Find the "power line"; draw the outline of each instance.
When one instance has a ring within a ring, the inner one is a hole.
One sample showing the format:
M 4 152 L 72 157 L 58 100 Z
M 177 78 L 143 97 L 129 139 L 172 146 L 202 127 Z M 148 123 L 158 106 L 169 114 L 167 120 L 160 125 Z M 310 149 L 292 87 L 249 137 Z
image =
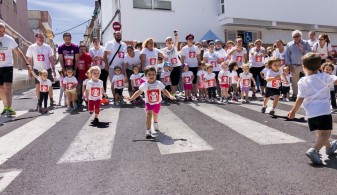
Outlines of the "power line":
M 59 35 L 74 29 L 90 21 L 91 19 L 88 20 L 78 25 L 66 30 L 55 34 L 55 35 Z

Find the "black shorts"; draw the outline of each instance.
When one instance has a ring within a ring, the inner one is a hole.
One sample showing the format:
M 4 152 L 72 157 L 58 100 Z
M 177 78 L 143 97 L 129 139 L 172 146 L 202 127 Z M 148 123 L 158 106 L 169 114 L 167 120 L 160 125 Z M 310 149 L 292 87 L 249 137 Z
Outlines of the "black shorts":
M 332 130 L 333 126 L 332 115 L 330 114 L 328 115 L 324 115 L 311 118 L 308 119 L 308 123 L 310 131 L 321 130 Z
M 192 71 L 193 75 L 194 75 L 193 84 L 196 84 L 197 82 L 197 77 L 198 67 L 190 67 L 189 70 Z
M 133 73 L 133 71 L 128 69 L 126 69 L 126 73 L 128 80 L 128 91 L 131 92 L 132 92 L 132 87 L 130 78 Z
M 170 78 L 173 86 L 175 86 L 179 84 L 179 82 L 181 75 L 181 66 L 177 66 L 179 67 L 174 67 L 170 75 Z
M 282 94 L 289 94 L 290 90 L 290 86 L 282 86 L 281 89 L 282 90 Z
M 13 68 L 12 66 L 10 67 L 1 67 L 0 70 L 0 85 L 3 85 L 5 83 L 13 83 Z
M 119 95 L 120 96 L 122 96 L 123 92 L 123 89 L 115 89 L 115 93 Z
M 165 87 L 166 90 L 170 92 L 171 90 L 171 85 L 169 85 Z
M 48 78 L 52 83 L 54 80 L 52 73 L 52 69 L 47 69 L 48 74 Z M 33 69 L 34 73 L 39 76 L 39 70 L 35 69 Z M 39 84 L 39 82 L 36 78 L 35 80 L 35 84 Z
M 266 92 L 265 97 L 268 98 L 272 96 L 277 95 L 279 96 L 280 94 L 280 89 L 278 88 L 271 88 L 267 87 L 266 90 Z
M 265 78 L 261 77 L 260 72 L 265 68 L 263 67 L 253 67 L 251 68 L 250 69 L 250 73 L 252 73 L 254 79 L 258 79 L 256 77 L 258 76 L 259 81 L 261 85 L 264 83 L 264 79 Z M 251 86 L 255 86 L 254 83 L 252 83 L 253 85 Z

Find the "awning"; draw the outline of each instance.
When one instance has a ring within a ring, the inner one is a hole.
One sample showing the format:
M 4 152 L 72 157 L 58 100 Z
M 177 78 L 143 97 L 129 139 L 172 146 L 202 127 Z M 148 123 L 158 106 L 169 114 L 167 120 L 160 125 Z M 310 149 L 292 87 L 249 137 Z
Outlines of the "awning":
M 47 38 L 52 39 L 55 37 L 55 36 L 48 22 L 42 22 L 42 24 L 45 29 L 45 33 L 47 37 Z
M 207 40 L 205 41 L 211 40 L 215 41 L 216 39 L 220 39 L 218 40 L 222 41 L 219 37 L 210 30 L 200 39 L 200 43 L 202 40 Z

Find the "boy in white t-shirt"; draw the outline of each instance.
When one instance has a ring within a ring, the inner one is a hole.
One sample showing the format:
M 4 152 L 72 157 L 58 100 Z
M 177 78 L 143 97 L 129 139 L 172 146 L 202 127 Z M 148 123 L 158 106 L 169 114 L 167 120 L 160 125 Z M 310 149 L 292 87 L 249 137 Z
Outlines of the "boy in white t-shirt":
M 31 74 L 38 80 L 39 84 L 39 95 L 38 106 L 38 110 L 41 114 L 46 113 L 48 113 L 47 103 L 49 94 L 52 89 L 51 86 L 52 86 L 52 82 L 48 79 L 48 74 L 47 70 L 39 70 L 39 76 L 35 74 L 35 73 L 32 69 Z M 42 103 L 44 103 L 43 108 L 42 107 Z
M 328 75 L 324 73 L 320 73 L 319 71 L 321 67 L 321 57 L 316 53 L 309 53 L 303 56 L 303 69 L 307 76 L 301 78 L 298 83 L 298 95 L 295 104 L 288 114 L 288 119 L 293 119 L 295 116 L 295 114 L 303 103 L 303 108 L 305 109 L 308 120 L 309 127 L 310 131 L 317 131 L 317 138 L 312 148 L 311 148 L 306 152 L 306 156 L 315 164 L 323 164 L 322 160 L 319 153 L 320 149 L 324 146 L 326 147 L 326 155 L 333 155 L 337 148 L 337 144 L 336 140 L 329 142 L 329 137 L 330 139 L 333 124 L 329 101 L 330 99 L 330 85 L 337 85 L 337 77 L 333 75 Z
M 336 86 L 332 85 L 330 87 L 330 97 L 332 110 L 330 111 L 335 112 L 337 108 L 336 102 L 335 91 L 335 87 Z M 334 71 L 334 66 L 330 63 L 328 63 L 326 62 L 322 64 L 321 69 L 323 72 L 329 75 L 332 75 L 333 69 Z
M 67 98 L 67 107 L 66 111 L 68 112 L 72 111 L 72 109 L 71 104 L 75 110 L 77 107 L 76 98 L 77 100 L 77 96 L 76 89 L 77 91 L 78 82 L 74 75 L 74 71 L 73 71 L 72 67 L 67 67 L 66 70 L 66 75 L 63 80 L 63 88 L 65 89 L 65 93 Z
M 131 86 L 132 92 L 130 93 L 131 97 L 135 92 L 139 90 L 139 86 L 141 85 L 141 81 L 142 75 L 143 74 L 139 73 L 139 66 L 137 65 L 133 65 L 132 70 L 133 70 L 133 74 L 130 76 Z M 132 103 L 136 104 L 140 104 L 142 99 L 139 97 L 137 97 L 135 101 Z
M 123 99 L 122 101 L 123 96 L 124 82 L 126 82 L 126 77 L 122 74 L 121 73 L 121 67 L 115 65 L 114 70 L 115 73 L 112 79 L 112 83 L 111 83 L 114 89 L 116 97 L 114 97 L 114 98 L 115 103 L 114 104 L 118 106 L 119 105 L 123 104 Z
M 138 91 L 134 93 L 132 97 L 127 100 L 132 101 L 134 100 L 144 92 L 145 94 L 145 99 L 146 121 L 146 132 L 145 136 L 147 140 L 148 139 L 153 138 L 151 131 L 151 124 L 153 118 L 154 123 L 153 125 L 155 130 L 157 131 L 159 130 L 158 123 L 158 113 L 159 115 L 161 105 L 160 104 L 162 100 L 161 95 L 161 93 L 173 100 L 175 100 L 175 97 L 170 94 L 165 88 L 164 84 L 156 79 L 156 70 L 153 66 L 149 66 L 145 68 L 145 74 L 147 81 L 141 84 Z
M 161 72 L 160 78 L 161 82 L 165 85 L 165 89 L 169 91 L 170 93 L 171 89 L 171 86 L 172 84 L 170 76 L 171 74 L 170 70 L 169 70 L 171 65 L 170 64 L 170 63 L 166 61 L 163 65 L 164 71 Z

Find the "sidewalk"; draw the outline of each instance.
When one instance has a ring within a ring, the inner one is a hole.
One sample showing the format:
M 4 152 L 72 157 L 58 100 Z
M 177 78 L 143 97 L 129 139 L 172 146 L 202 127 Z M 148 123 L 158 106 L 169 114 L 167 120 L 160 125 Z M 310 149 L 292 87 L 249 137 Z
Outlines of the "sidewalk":
M 34 80 L 33 78 L 29 78 L 28 71 L 24 69 L 22 70 L 21 70 L 14 68 L 13 73 L 13 91 L 14 93 L 18 91 L 24 90 L 33 88 L 35 85 Z

